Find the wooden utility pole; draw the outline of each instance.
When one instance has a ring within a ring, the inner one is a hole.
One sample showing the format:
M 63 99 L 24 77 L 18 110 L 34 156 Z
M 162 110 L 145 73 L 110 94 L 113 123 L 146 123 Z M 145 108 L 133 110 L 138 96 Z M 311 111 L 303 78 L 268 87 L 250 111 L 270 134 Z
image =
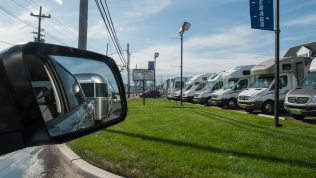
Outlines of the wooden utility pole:
M 41 20 L 45 18 L 51 18 L 51 15 L 45 16 L 45 14 L 42 14 L 42 6 L 40 6 L 40 8 L 39 15 L 34 15 L 31 11 L 30 15 L 38 18 L 39 20 L 38 28 L 38 32 L 36 33 L 37 32 L 33 32 L 33 33 L 38 35 L 38 42 L 40 42 L 40 37 L 45 35 L 41 35 Z

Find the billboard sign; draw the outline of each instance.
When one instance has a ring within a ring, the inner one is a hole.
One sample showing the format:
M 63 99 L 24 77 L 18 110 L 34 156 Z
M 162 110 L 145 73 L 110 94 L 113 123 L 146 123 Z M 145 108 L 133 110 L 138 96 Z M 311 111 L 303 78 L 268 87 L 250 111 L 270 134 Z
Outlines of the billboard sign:
M 264 30 L 274 31 L 274 25 L 273 6 L 273 0 L 250 0 L 250 14 L 251 24 L 251 28 L 255 29 L 259 29 Z
M 154 80 L 154 78 L 155 70 L 145 69 L 133 69 L 132 74 L 134 82 L 135 81 L 143 81 Z
M 154 61 L 148 61 L 148 69 L 154 69 Z

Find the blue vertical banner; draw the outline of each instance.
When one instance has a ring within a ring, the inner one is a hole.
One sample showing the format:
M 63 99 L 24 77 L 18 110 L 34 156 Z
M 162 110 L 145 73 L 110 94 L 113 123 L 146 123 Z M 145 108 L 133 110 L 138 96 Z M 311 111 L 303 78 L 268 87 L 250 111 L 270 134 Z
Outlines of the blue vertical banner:
M 148 69 L 154 69 L 154 61 L 148 61 Z
M 259 29 L 264 30 L 274 31 L 274 25 L 273 6 L 273 0 L 250 0 L 250 14 L 251 24 L 251 28 L 255 29 Z

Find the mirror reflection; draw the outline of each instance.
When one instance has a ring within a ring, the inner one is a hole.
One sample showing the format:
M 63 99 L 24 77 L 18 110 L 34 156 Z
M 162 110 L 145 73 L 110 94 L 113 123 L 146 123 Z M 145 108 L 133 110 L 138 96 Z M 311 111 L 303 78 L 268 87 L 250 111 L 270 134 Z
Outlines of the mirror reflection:
M 109 67 L 105 63 L 88 59 L 60 56 L 41 56 L 27 55 L 25 59 L 36 98 L 43 118 L 51 136 L 56 136 L 84 129 L 106 122 L 113 120 L 119 117 L 122 113 L 120 95 L 115 78 Z

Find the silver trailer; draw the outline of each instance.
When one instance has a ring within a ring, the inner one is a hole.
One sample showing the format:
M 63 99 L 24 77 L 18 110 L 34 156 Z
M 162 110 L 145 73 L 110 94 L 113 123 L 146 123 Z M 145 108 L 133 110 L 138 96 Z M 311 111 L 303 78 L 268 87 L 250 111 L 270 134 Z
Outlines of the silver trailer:
M 74 74 L 77 80 L 80 84 L 83 91 L 87 99 L 88 100 L 92 101 L 94 104 L 95 111 L 94 112 L 94 119 L 97 121 L 102 121 L 109 117 L 112 109 L 112 94 L 113 90 L 111 87 L 111 85 L 107 79 L 101 75 L 93 73 L 84 73 L 82 74 Z

